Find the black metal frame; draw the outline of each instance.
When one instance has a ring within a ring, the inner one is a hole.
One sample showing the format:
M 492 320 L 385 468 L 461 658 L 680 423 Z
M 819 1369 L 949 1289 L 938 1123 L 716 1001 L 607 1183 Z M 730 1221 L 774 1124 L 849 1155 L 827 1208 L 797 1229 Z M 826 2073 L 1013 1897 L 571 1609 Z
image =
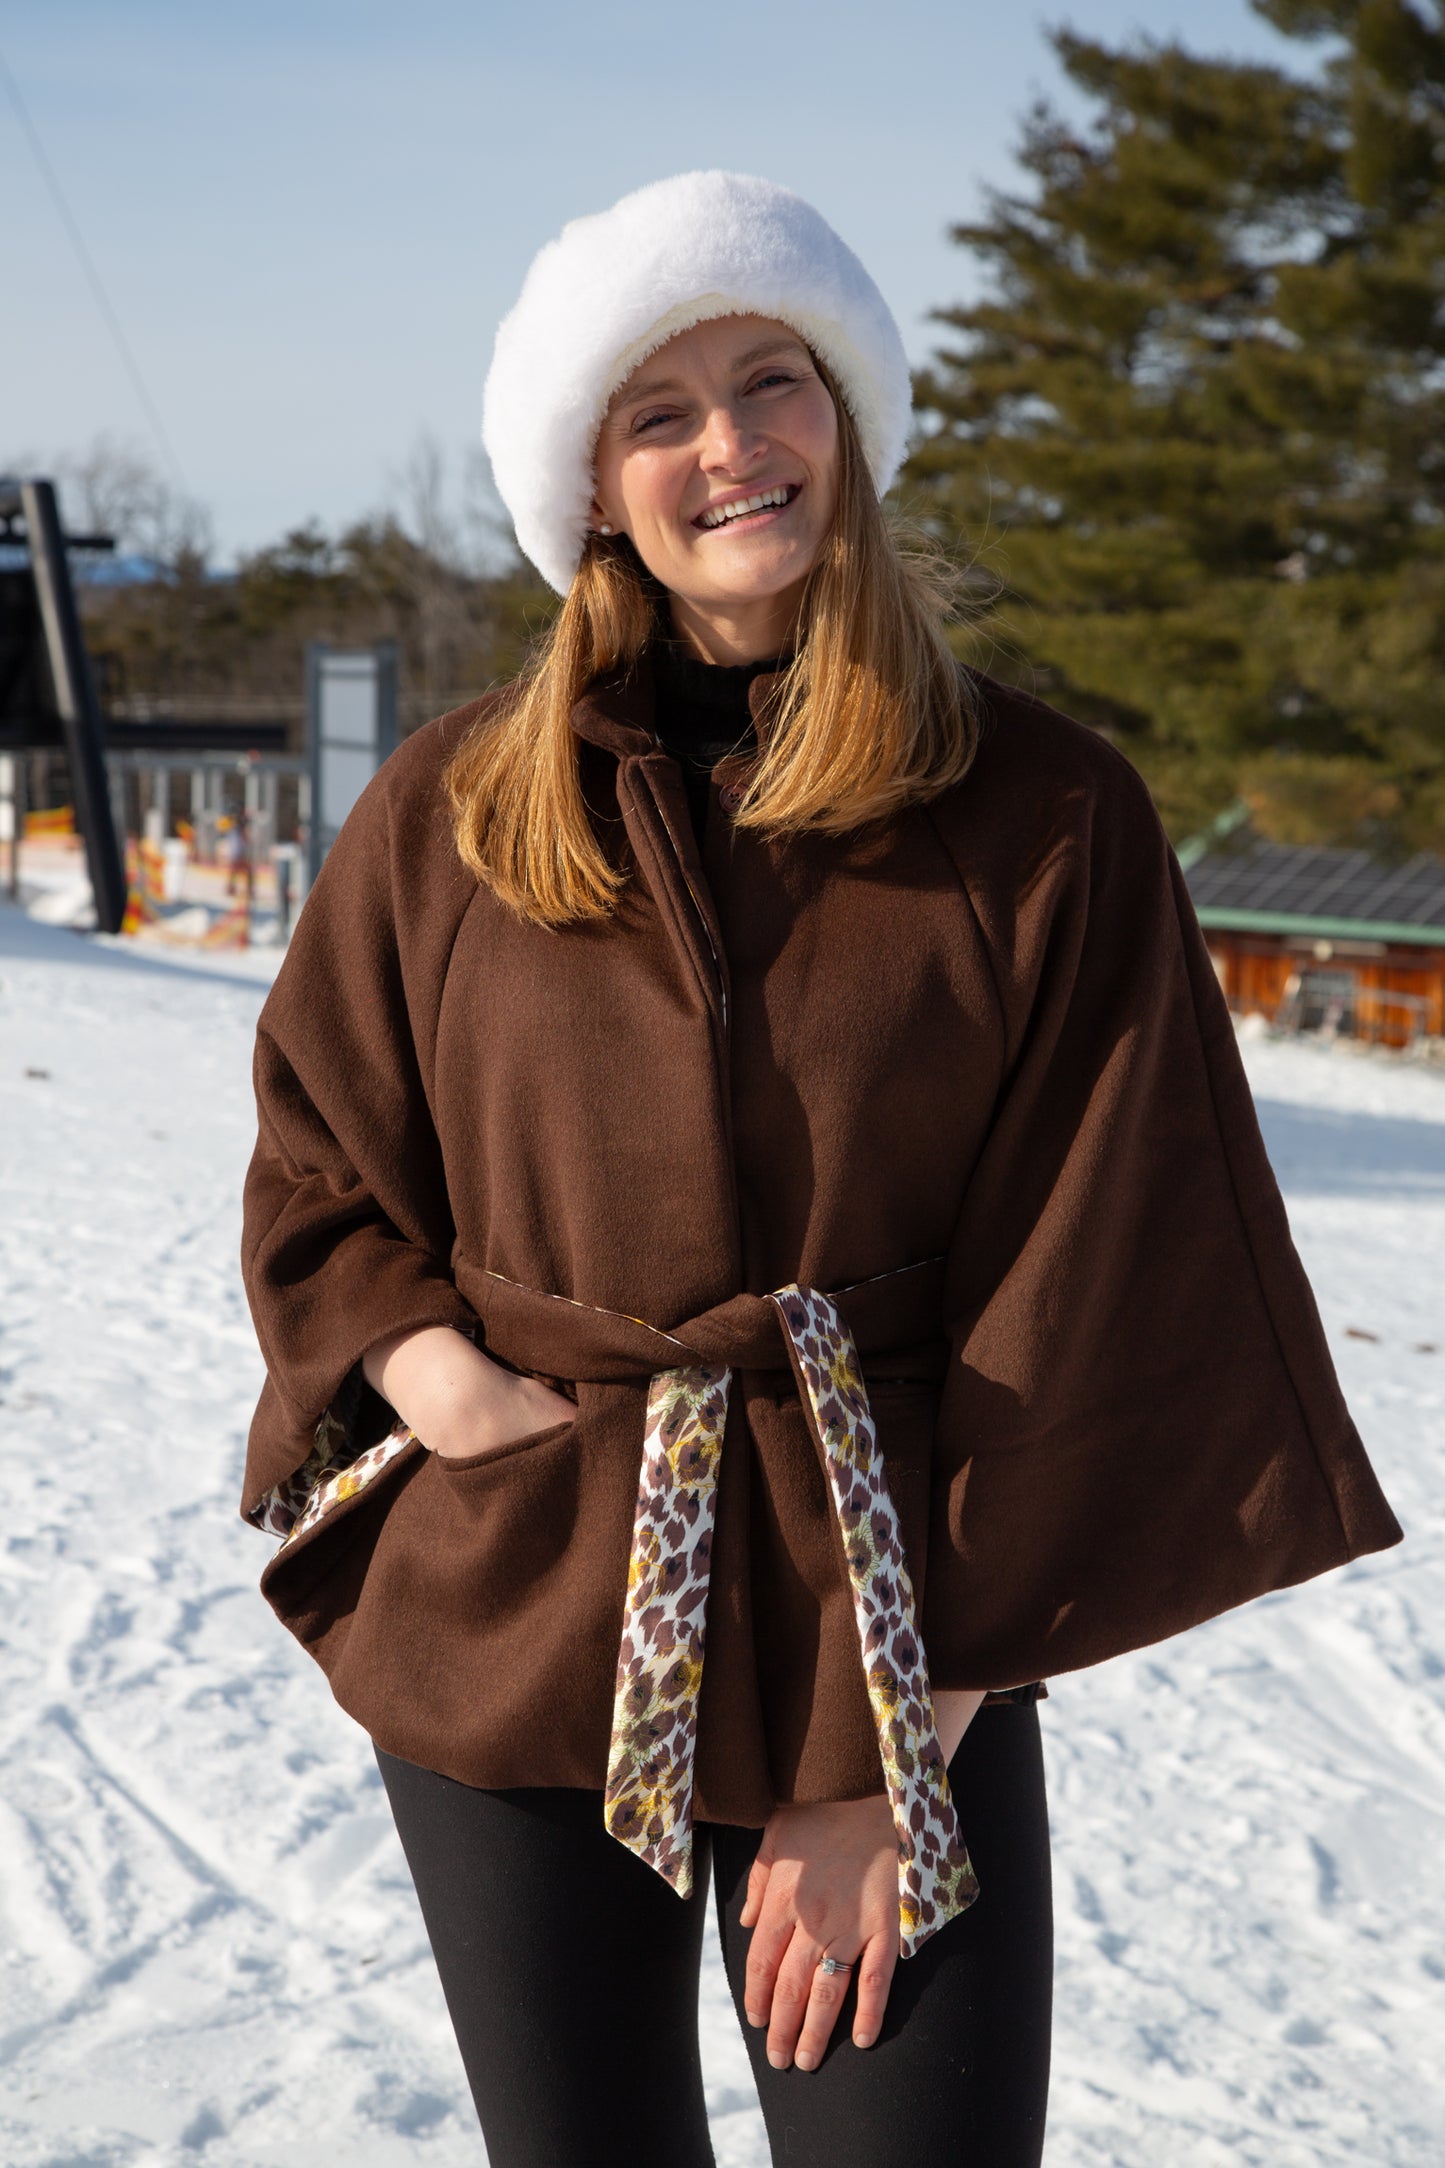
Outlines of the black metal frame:
M 104 726 L 69 570 L 68 547 L 108 547 L 103 537 L 66 537 L 61 527 L 54 485 L 46 479 L 0 484 L 0 518 L 5 524 L 0 540 L 27 546 L 53 700 L 54 717 L 31 717 L 21 724 L 35 735 L 6 738 L 6 750 L 21 751 L 53 742 L 53 731 L 42 726 L 57 723 L 70 770 L 77 825 L 83 841 L 100 931 L 118 932 L 126 909 L 127 883 L 108 790 Z M 24 521 L 24 536 L 13 531 L 17 516 Z

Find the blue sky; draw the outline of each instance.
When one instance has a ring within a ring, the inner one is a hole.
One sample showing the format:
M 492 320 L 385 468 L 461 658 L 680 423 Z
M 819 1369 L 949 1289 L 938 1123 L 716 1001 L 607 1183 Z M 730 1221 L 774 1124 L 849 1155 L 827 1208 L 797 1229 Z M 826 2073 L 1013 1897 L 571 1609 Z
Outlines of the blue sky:
M 475 436 L 491 339 L 535 249 L 566 220 L 666 172 L 714 164 L 767 174 L 809 195 L 864 258 L 893 306 L 916 361 L 933 343 L 925 312 L 971 291 L 973 275 L 946 228 L 977 209 L 983 185 L 1010 185 L 1019 118 L 1035 95 L 1063 90 L 1043 26 L 1061 20 L 1103 39 L 1178 35 L 1197 49 L 1306 62 L 1237 0 L 1067 0 L 1045 12 L 999 0 L 733 0 L 727 9 L 567 0 L 501 8 L 492 0 L 286 0 L 215 6 L 160 0 L 0 0 L 0 42 L 172 439 L 189 491 L 211 509 L 221 558 L 314 515 L 333 525 L 387 500 L 423 432 L 435 439 L 456 471 Z M 7 99 L 0 95 L 0 463 L 79 450 L 101 435 L 149 449 L 148 427 Z

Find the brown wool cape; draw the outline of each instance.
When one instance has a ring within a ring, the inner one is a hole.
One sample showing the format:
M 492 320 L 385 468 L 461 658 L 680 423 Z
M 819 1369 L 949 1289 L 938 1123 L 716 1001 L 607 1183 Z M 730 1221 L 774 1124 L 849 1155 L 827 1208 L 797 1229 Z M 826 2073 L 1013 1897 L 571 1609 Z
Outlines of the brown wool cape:
M 243 1270 L 267 1373 L 251 1430 L 244 1510 L 254 1518 L 307 1460 L 323 1417 L 354 1451 L 383 1436 L 394 1414 L 359 1378 L 363 1352 L 400 1328 L 456 1325 L 504 1363 L 575 1392 L 576 1420 L 460 1462 L 411 1445 L 274 1559 L 261 1585 L 349 1710 L 387 1751 L 477 1785 L 603 1786 L 649 1374 L 681 1359 L 732 1361 L 736 1374 L 721 1465 L 695 1770 L 701 1818 L 759 1825 L 776 1804 L 876 1793 L 881 1775 L 837 1527 L 781 1336 L 755 1298 L 794 1281 L 835 1294 L 858 1342 L 936 1688 L 1004 1688 L 1101 1661 L 1400 1539 L 1344 1404 L 1261 1138 L 1226 1008 L 1176 864 L 1140 777 L 1105 741 L 1040 703 L 982 679 L 983 741 L 967 779 L 930 803 L 842 837 L 771 838 L 731 825 L 715 773 L 703 849 L 695 847 L 680 770 L 655 741 L 647 658 L 628 678 L 594 687 L 575 712 L 584 785 L 605 849 L 630 875 L 615 918 L 554 931 L 515 917 L 459 861 L 441 781 L 445 761 L 485 703 L 449 714 L 407 739 L 362 795 L 327 859 L 260 1019 L 255 1070 L 260 1130 L 246 1185 Z M 773 679 L 752 688 L 761 730 Z

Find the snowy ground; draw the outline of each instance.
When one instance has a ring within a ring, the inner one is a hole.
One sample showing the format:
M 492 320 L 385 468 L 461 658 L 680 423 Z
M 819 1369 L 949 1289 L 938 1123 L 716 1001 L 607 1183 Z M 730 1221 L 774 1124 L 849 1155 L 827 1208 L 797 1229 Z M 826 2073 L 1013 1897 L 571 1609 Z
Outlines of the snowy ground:
M 234 1516 L 244 1433 L 260 1374 L 236 1264 L 239 1183 L 251 1136 L 249 1045 L 270 962 L 260 955 L 181 964 L 44 926 L 0 905 L 0 1403 L 10 1504 L 0 1581 L 0 2156 L 6 2168 L 478 2168 L 482 2155 L 409 1886 L 366 1745 L 254 1593 L 266 1545 Z M 1047 2168 L 1440 2168 L 1445 2159 L 1445 1506 L 1445 1077 L 1388 1059 L 1257 1040 L 1245 1050 L 1272 1148 L 1354 1408 L 1409 1539 L 1403 1548 L 1057 1686 L 1044 1712 L 1055 1817 L 1059 1942 L 1056 2070 Z M 705 1975 L 703 2031 L 718 2158 L 725 2168 L 760 2168 L 768 2155 L 715 1953 Z

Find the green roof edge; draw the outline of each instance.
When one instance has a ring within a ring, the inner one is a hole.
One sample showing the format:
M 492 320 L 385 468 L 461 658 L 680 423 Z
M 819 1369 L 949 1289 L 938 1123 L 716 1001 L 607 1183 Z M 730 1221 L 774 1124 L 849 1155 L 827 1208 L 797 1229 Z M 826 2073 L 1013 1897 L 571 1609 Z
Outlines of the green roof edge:
M 1249 806 L 1241 799 L 1237 799 L 1224 809 L 1205 830 L 1188 837 L 1181 842 L 1176 853 L 1181 869 L 1187 873 L 1221 841 L 1237 830 L 1249 817 Z
M 1290 934 L 1326 939 L 1383 941 L 1431 947 L 1445 947 L 1445 925 L 1429 926 L 1399 922 L 1312 916 L 1204 905 L 1195 907 L 1200 925 L 1208 930 Z

